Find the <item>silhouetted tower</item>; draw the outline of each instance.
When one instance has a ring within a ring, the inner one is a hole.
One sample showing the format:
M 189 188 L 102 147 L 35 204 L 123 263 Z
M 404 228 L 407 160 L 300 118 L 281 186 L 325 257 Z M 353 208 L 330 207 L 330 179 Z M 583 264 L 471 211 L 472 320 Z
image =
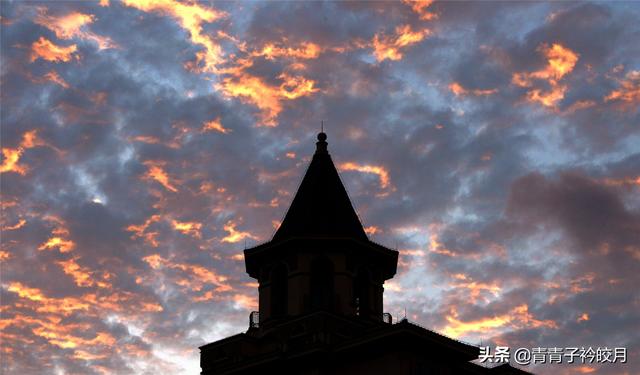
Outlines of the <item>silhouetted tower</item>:
M 370 375 L 467 374 L 517 374 L 526 373 L 505 365 L 491 369 L 468 362 L 478 357 L 479 347 L 457 341 L 403 320 L 393 325 L 390 314 L 383 313 L 383 284 L 396 273 L 398 253 L 368 239 L 327 150 L 326 133 L 320 132 L 315 153 L 282 223 L 270 241 L 244 251 L 246 272 L 259 282 L 259 312 L 250 313 L 250 323 L 247 331 L 200 347 L 202 374 L 286 374 L 331 375 L 364 374 Z
M 282 223 L 271 241 L 251 249 L 245 250 L 245 261 L 248 274 L 259 281 L 259 308 L 260 324 L 266 327 L 281 321 L 320 310 L 331 312 L 345 316 L 381 321 L 383 316 L 383 282 L 395 276 L 398 252 L 369 241 L 328 152 L 325 133 L 319 133 L 316 151 L 290 207 Z

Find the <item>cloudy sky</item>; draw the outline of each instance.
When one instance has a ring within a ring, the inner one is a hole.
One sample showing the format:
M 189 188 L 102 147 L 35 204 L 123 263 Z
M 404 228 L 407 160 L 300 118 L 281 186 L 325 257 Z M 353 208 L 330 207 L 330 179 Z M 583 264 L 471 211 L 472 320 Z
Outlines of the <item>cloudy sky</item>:
M 198 346 L 247 329 L 248 313 L 257 308 L 256 283 L 244 273 L 242 249 L 270 239 L 283 216 L 310 159 L 321 120 L 325 122 L 330 152 L 371 239 L 401 251 L 397 277 L 385 285 L 385 309 L 400 319 L 406 310 L 410 321 L 469 342 L 516 347 L 627 347 L 630 364 L 545 365 L 534 369 L 541 374 L 640 374 L 640 63 L 640 3 L 428 2 L 181 2 L 174 0 L 104 0 L 67 2 L 0 2 L 1 15 L 2 259 L 1 286 L 2 369 L 8 374 L 193 374 L 199 372 Z

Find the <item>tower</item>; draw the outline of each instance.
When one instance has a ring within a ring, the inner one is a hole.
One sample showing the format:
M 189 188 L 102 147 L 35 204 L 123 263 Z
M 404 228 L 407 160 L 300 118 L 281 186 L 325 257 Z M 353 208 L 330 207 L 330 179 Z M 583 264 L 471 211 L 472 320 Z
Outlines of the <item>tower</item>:
M 356 317 L 362 320 L 382 321 L 383 283 L 395 274 L 398 255 L 396 251 L 369 241 L 327 150 L 326 134 L 320 132 L 314 155 L 289 209 L 271 241 L 245 251 L 245 261 L 247 273 L 259 282 L 259 324 L 265 327 L 317 311 L 324 311 L 347 317 Z
M 407 375 L 436 374 L 527 374 L 508 365 L 491 368 L 480 367 L 468 361 L 478 358 L 479 348 L 441 335 L 404 320 L 393 324 L 390 315 L 383 312 L 384 282 L 395 275 L 399 253 L 369 240 L 353 207 L 327 149 L 326 134 L 322 132 L 317 137 L 316 150 L 295 196 L 280 226 L 270 241 L 244 251 L 246 272 L 259 283 L 259 311 L 251 312 L 248 331 L 200 347 L 202 375 L 275 373 L 312 375 L 329 374 Z

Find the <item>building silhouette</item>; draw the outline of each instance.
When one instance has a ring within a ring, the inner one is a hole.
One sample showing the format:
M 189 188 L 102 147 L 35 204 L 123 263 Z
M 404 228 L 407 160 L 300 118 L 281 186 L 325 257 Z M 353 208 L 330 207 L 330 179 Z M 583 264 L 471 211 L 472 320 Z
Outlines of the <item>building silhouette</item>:
M 383 312 L 383 283 L 395 276 L 399 253 L 369 240 L 353 207 L 327 150 L 326 133 L 319 133 L 315 153 L 284 220 L 270 241 L 244 251 L 246 272 L 259 282 L 259 311 L 251 313 L 248 331 L 200 347 L 202 374 L 395 374 L 527 374 L 508 365 L 489 368 L 470 363 L 479 356 L 479 347 L 449 338 L 404 320 L 392 324 L 392 316 Z

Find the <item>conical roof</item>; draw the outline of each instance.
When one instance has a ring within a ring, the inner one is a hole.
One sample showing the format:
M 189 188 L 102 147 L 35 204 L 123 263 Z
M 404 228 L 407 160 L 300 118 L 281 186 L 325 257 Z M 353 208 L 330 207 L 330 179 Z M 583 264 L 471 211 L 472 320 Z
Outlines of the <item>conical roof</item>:
M 318 136 L 317 148 L 300 186 L 283 221 L 273 237 L 273 241 L 296 237 L 310 237 L 353 238 L 363 240 L 367 240 L 366 234 L 341 181 L 337 171 L 327 150 L 326 134 L 321 131 Z

